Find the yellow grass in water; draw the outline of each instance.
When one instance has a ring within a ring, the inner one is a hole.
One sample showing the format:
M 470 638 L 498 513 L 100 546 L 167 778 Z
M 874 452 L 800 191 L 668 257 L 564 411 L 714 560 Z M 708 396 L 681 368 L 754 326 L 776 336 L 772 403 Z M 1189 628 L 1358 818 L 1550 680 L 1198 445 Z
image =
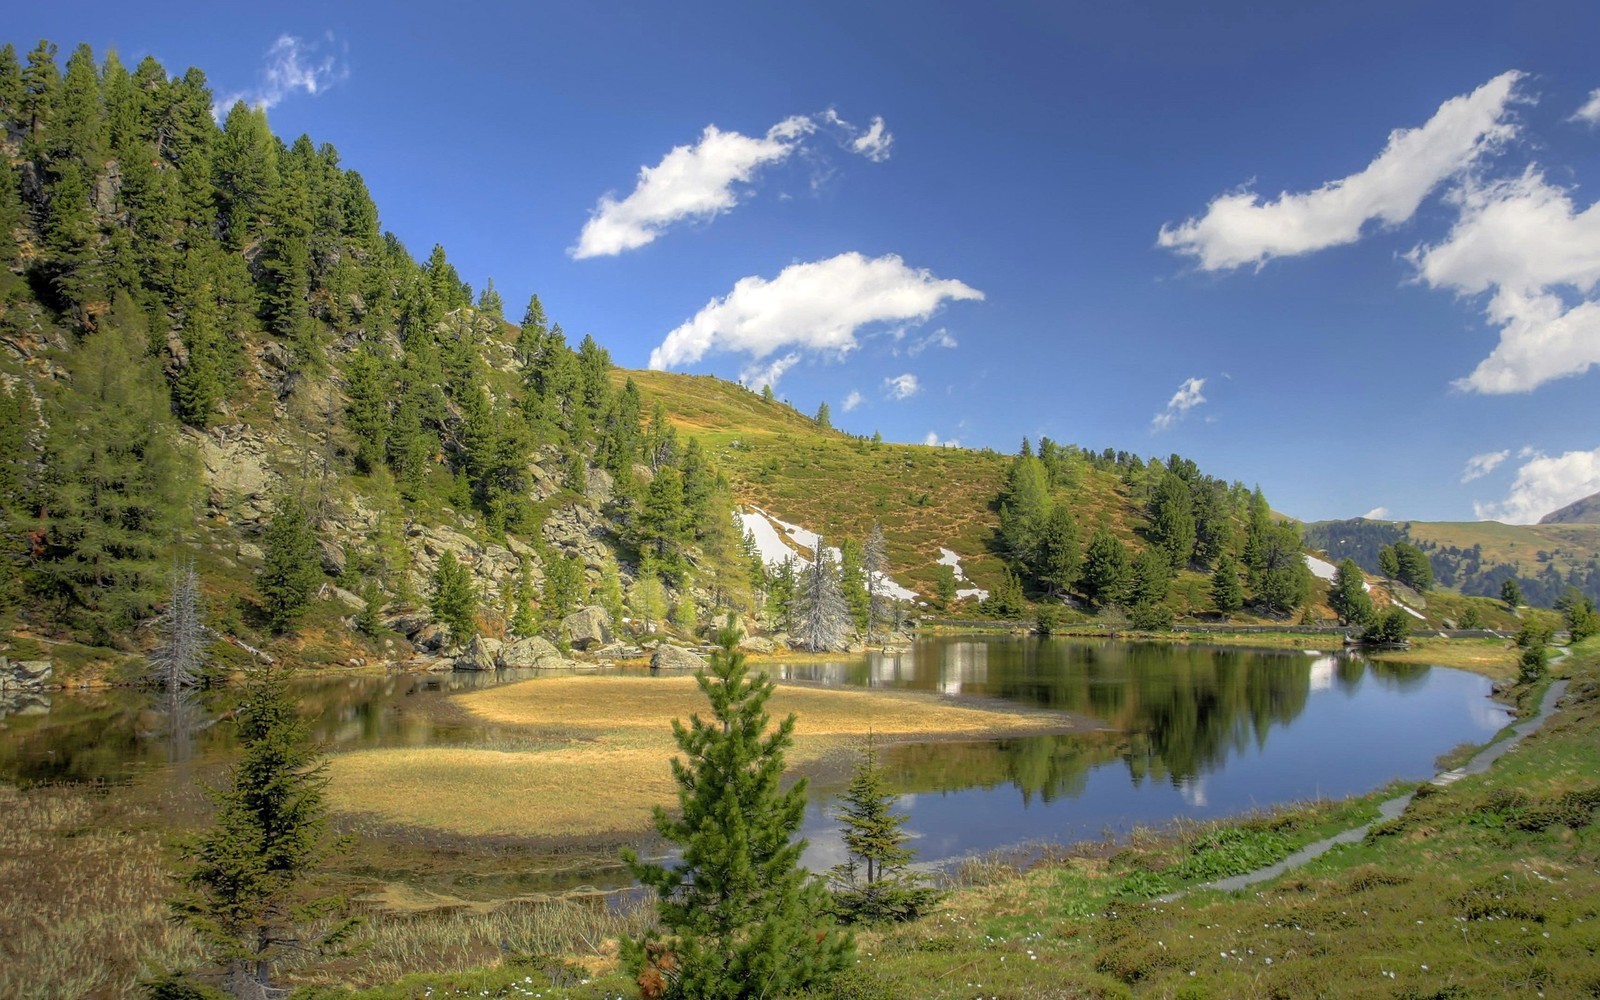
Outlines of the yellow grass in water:
M 570 677 L 537 679 L 457 697 L 458 704 L 489 722 L 525 728 L 545 749 L 506 751 L 469 748 L 380 749 L 340 755 L 331 761 L 330 803 L 338 810 L 365 814 L 383 823 L 433 828 L 472 835 L 506 835 L 547 838 L 637 833 L 650 828 L 653 805 L 671 805 L 675 794 L 667 761 L 676 753 L 670 722 L 710 711 L 692 676 L 670 677 Z M 780 686 L 767 704 L 774 723 L 793 711 L 798 717 L 790 765 L 805 765 L 837 749 L 858 744 L 870 731 L 882 739 L 977 738 L 1070 729 L 1073 720 L 1058 713 L 957 706 L 930 695 Z

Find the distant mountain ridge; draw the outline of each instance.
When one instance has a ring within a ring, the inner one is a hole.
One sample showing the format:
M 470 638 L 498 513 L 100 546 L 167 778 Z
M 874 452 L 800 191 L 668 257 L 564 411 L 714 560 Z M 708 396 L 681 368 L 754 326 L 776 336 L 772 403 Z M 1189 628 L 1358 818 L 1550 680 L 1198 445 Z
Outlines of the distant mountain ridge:
M 1600 523 L 1600 491 L 1565 506 L 1542 517 L 1538 523 L 1542 525 L 1551 524 L 1570 524 L 1574 523 L 1591 524 Z

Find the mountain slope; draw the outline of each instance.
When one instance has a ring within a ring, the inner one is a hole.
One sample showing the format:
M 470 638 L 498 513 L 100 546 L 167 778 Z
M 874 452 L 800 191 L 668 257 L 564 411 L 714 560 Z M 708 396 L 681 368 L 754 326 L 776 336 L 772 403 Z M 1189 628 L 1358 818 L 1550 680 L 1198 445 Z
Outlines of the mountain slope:
M 1538 523 L 1542 525 L 1579 523 L 1592 524 L 1600 524 L 1600 493 L 1595 493 L 1567 505 L 1542 517 Z

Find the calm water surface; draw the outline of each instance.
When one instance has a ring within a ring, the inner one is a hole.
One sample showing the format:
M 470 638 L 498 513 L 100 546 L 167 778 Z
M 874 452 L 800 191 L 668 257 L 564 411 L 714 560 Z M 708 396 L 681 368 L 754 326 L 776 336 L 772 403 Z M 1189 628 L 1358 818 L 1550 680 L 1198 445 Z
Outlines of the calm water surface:
M 888 748 L 883 755 L 923 863 L 1034 841 L 1072 841 L 1182 817 L 1214 817 L 1292 801 L 1367 792 L 1394 778 L 1421 779 L 1432 773 L 1434 758 L 1461 743 L 1485 741 L 1510 719 L 1482 677 L 1449 668 L 1389 665 L 1354 655 L 1008 637 L 922 639 L 907 650 L 837 662 L 772 667 L 780 682 L 918 690 L 1068 711 L 1103 723 L 1100 731 L 1017 739 L 915 744 Z M 219 773 L 233 749 L 231 726 L 213 724 L 233 707 L 234 692 L 205 693 L 178 707 L 134 691 L 60 693 L 0 706 L 0 778 L 18 782 L 96 781 L 178 789 Z M 512 736 L 511 731 L 477 721 L 453 708 L 449 694 L 532 677 L 534 672 L 309 678 L 298 685 L 301 704 L 313 721 L 314 736 L 332 752 L 379 746 L 469 745 Z M 820 869 L 843 859 L 832 808 L 842 782 L 815 782 L 803 832 L 813 842 L 806 863 Z M 566 872 L 548 884 L 616 881 L 615 868 L 599 868 Z

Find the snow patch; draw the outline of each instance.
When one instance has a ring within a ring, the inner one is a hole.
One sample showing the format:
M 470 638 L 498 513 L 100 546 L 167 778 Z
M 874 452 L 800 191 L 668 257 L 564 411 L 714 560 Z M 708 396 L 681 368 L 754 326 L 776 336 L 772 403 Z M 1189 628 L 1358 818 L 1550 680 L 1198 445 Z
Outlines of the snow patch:
M 960 556 L 952 550 L 941 547 L 938 564 L 951 566 L 958 584 L 962 582 L 972 582 L 967 578 L 962 570 Z M 956 595 L 958 600 L 973 598 L 980 600 L 987 600 L 990 594 L 986 589 L 973 587 L 965 588 L 957 588 Z
M 1426 616 L 1422 613 L 1417 611 L 1397 600 L 1393 600 L 1393 604 L 1419 620 L 1425 620 Z
M 820 539 L 817 533 L 782 520 L 756 507 L 737 511 L 742 528 L 753 536 L 758 551 L 765 565 L 773 569 L 791 559 L 797 569 L 809 567 L 813 561 L 801 550 L 815 552 Z M 896 600 L 916 600 L 918 595 L 914 591 L 897 583 L 886 575 L 881 575 L 878 583 L 880 592 Z M 842 555 L 838 548 L 829 546 L 827 550 L 837 564 Z
M 1331 582 L 1335 579 L 1337 572 L 1337 567 L 1329 561 L 1307 553 L 1304 558 L 1313 575 L 1320 579 Z

